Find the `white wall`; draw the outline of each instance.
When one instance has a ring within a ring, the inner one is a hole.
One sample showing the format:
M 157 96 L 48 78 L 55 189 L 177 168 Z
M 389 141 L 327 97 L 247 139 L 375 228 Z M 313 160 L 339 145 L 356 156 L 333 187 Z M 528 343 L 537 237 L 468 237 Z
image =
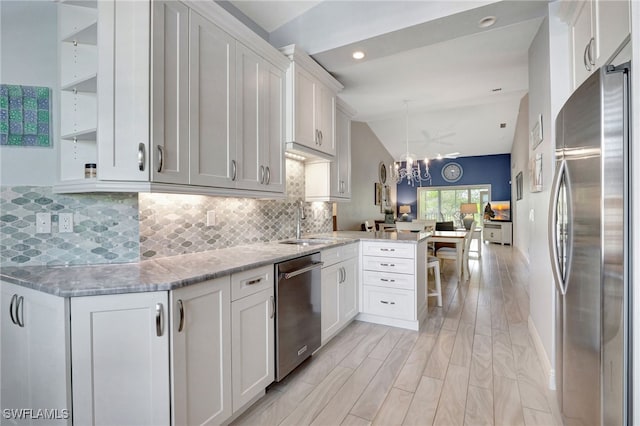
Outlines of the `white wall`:
M 0 1 L 0 49 L 2 53 L 0 68 L 0 83 L 6 84 L 44 86 L 52 88 L 52 146 L 48 148 L 28 147 L 0 147 L 0 161 L 1 167 L 0 184 L 9 186 L 18 185 L 36 185 L 51 186 L 57 179 L 57 158 L 56 149 L 58 130 L 58 80 L 57 3 L 48 1 L 4 1 Z
M 337 224 L 338 230 L 360 230 L 360 224 L 366 220 L 377 219 L 384 219 L 384 214 L 380 212 L 380 206 L 374 205 L 374 184 L 379 181 L 378 174 L 378 166 L 381 161 L 388 165 L 394 160 L 366 123 L 353 121 L 351 130 L 352 156 L 351 171 L 352 187 L 352 197 L 350 202 L 337 203 Z M 396 185 L 387 180 L 391 190 L 392 207 L 395 211 L 396 193 Z
M 521 100 L 514 135 L 514 139 L 511 152 L 511 173 L 513 236 L 513 246 L 518 249 L 525 258 L 529 261 L 529 188 L 530 184 L 529 163 L 529 96 L 525 95 Z M 517 201 L 516 186 L 516 176 L 522 171 L 523 181 L 523 198 Z
M 529 49 L 529 131 L 540 113 L 543 117 L 543 142 L 534 150 L 529 149 L 529 158 L 534 158 L 537 153 L 542 153 L 543 171 L 543 192 L 529 193 L 529 244 L 530 276 L 529 286 L 530 298 L 530 323 L 544 351 L 543 365 L 548 371 L 550 388 L 555 386 L 555 354 L 556 348 L 555 335 L 555 285 L 552 274 L 548 240 L 548 214 L 551 186 L 555 170 L 555 118 L 570 93 L 570 62 L 568 26 L 557 17 L 559 5 L 552 2 L 549 6 L 549 17 L 544 20 Z

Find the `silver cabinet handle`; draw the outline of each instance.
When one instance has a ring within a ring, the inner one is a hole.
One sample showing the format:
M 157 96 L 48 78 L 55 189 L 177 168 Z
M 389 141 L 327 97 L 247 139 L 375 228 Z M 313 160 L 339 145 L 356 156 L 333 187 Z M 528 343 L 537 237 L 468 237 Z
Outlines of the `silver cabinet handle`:
M 157 171 L 158 173 L 162 172 L 163 166 L 163 157 L 164 153 L 163 152 L 163 148 L 161 145 L 157 145 L 158 157 L 158 162 Z
M 589 44 L 591 43 L 588 43 L 585 47 L 583 54 L 583 63 L 587 71 L 590 71 L 590 66 L 587 60 L 587 52 L 589 48 Z
M 589 42 L 587 46 L 588 50 L 588 56 L 589 62 L 591 66 L 595 66 L 594 56 L 593 51 L 593 44 L 595 41 L 596 40 L 592 37 Z M 590 70 L 592 69 L 594 68 L 590 68 Z
M 155 321 L 156 327 L 156 335 L 159 337 L 163 335 L 164 323 L 164 312 L 162 303 L 157 303 L 156 306 L 156 317 Z
M 266 184 L 269 185 L 270 183 L 270 167 L 268 166 L 266 166 Z
M 319 131 L 317 128 L 315 131 L 315 144 L 318 145 L 319 145 Z
M 232 171 L 232 178 L 231 176 L 232 181 L 235 181 L 237 177 L 237 164 L 235 160 L 233 160 L 231 161 Z
M 380 280 L 383 282 L 392 282 L 392 283 L 396 281 L 394 279 L 390 279 L 382 278 Z
M 380 251 L 393 252 L 396 250 L 392 248 L 391 249 L 387 248 L 381 248 Z
M 261 282 L 262 280 L 262 278 L 258 278 L 256 279 L 252 279 L 254 280 L 247 281 L 246 285 L 253 285 Z
M 382 266 L 389 267 L 395 267 L 396 265 L 394 264 L 384 263 L 379 264 Z
M 260 166 L 260 184 L 264 184 L 265 182 L 265 168 L 264 166 Z
M 391 301 L 389 301 L 381 300 L 380 303 L 384 304 L 395 305 L 395 302 Z
M 183 302 L 180 298 L 177 302 L 179 310 L 179 321 L 178 332 L 182 332 L 184 325 L 184 319 L 185 319 Z
M 272 320 L 274 317 L 276 308 L 275 304 L 275 300 L 274 296 L 270 296 L 271 303 L 272 307 L 272 311 L 270 317 Z
M 323 140 L 323 134 L 321 130 L 319 130 L 319 145 L 322 146 Z
M 24 327 L 24 313 L 23 296 L 20 296 L 17 298 L 17 302 L 15 310 L 15 317 L 17 322 L 17 326 Z
M 140 171 L 144 171 L 145 169 L 145 153 L 146 147 L 144 143 L 139 143 L 138 150 L 138 167 Z
M 14 315 L 14 304 L 15 304 L 18 297 L 17 294 L 14 294 L 11 299 L 9 311 L 10 318 L 13 324 L 18 325 L 18 323 Z

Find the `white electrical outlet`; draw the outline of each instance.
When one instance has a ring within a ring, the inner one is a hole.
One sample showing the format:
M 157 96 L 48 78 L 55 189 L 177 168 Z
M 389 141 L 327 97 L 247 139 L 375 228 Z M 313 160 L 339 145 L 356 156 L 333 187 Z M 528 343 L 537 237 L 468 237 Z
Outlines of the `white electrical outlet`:
M 73 231 L 73 213 L 59 213 L 58 215 L 59 229 L 59 233 L 72 233 Z
M 36 213 L 36 234 L 51 234 L 51 214 L 48 212 L 42 212 L 40 213 Z
M 215 226 L 216 224 L 216 220 L 215 211 L 207 211 L 206 220 L 206 226 Z

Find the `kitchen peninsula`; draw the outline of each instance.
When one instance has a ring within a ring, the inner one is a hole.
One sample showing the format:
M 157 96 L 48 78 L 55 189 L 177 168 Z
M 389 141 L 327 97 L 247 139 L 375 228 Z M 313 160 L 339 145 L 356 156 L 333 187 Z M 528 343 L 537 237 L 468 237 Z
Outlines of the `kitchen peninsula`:
M 336 284 L 337 302 L 323 303 L 321 310 L 336 310 L 343 302 L 340 289 L 353 285 L 357 309 L 349 310 L 329 338 L 346 326 L 353 318 L 416 330 L 427 313 L 426 294 L 426 244 L 429 233 L 398 233 L 335 232 L 309 236 L 304 244 L 283 244 L 277 241 L 144 261 L 139 263 L 64 267 L 3 267 L 0 273 L 1 291 L 2 338 L 3 390 L 29 372 L 44 372 L 32 378 L 22 394 L 3 394 L 3 406 L 27 407 L 33 399 L 72 412 L 75 424 L 93 423 L 91 418 L 114 424 L 133 420 L 140 424 L 180 424 L 196 412 L 217 423 L 226 422 L 238 416 L 262 396 L 266 387 L 273 381 L 273 307 L 274 263 L 320 251 L 323 262 L 346 247 L 356 249 L 343 251 L 357 254 L 353 276 L 343 272 L 335 283 L 322 281 L 322 288 Z M 196 392 L 197 383 L 218 383 L 206 392 Z M 43 355 L 27 357 L 15 348 Z M 126 382 L 129 390 L 125 398 L 121 391 L 121 384 Z M 57 424 L 71 424 L 69 419 L 60 419 Z

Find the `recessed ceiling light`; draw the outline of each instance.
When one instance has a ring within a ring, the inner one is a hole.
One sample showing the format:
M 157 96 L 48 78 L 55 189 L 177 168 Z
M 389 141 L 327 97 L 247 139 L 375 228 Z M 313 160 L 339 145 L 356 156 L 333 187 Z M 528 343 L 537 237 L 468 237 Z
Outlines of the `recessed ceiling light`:
M 478 22 L 478 26 L 481 28 L 486 28 L 490 27 L 496 23 L 497 19 L 495 16 L 487 16 L 483 18 Z
M 361 51 L 355 51 L 352 55 L 353 58 L 357 60 L 363 59 L 365 57 L 365 53 Z

